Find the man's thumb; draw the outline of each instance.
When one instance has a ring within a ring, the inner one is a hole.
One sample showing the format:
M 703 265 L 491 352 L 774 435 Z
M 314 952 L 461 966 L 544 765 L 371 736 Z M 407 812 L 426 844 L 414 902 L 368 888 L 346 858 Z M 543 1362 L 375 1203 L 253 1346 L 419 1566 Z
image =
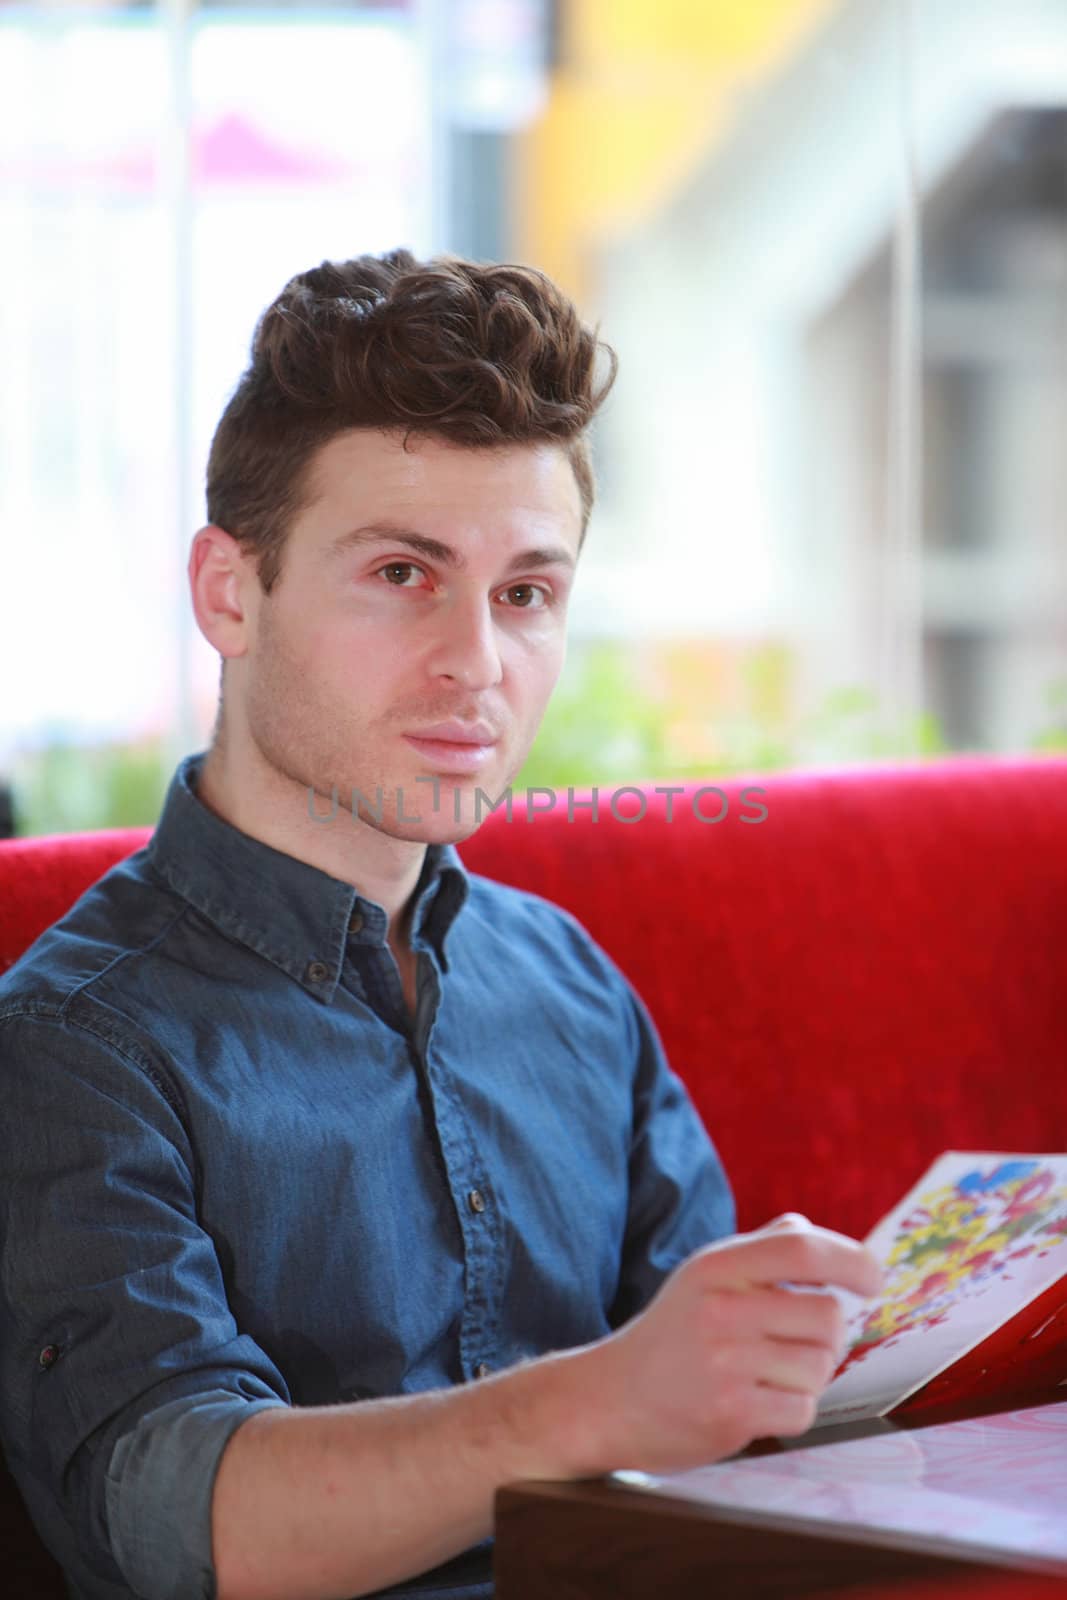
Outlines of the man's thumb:
M 764 1226 L 768 1228 L 774 1228 L 790 1226 L 805 1230 L 813 1226 L 810 1220 L 802 1214 L 790 1212 L 778 1215 Z

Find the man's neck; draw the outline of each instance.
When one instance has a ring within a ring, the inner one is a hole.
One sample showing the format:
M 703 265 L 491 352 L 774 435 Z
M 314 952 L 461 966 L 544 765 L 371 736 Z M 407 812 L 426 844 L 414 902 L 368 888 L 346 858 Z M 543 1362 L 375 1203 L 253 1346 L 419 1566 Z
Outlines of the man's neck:
M 393 839 L 361 819 L 354 819 L 339 795 L 333 820 L 314 821 L 309 811 L 309 788 L 294 782 L 249 749 L 213 744 L 201 767 L 196 787 L 197 798 L 210 810 L 241 831 L 356 888 L 362 896 L 381 905 L 389 917 L 389 943 L 405 949 L 410 929 L 410 901 L 421 872 L 427 848 L 424 843 Z M 314 808 L 323 818 L 329 816 L 328 806 L 315 797 Z

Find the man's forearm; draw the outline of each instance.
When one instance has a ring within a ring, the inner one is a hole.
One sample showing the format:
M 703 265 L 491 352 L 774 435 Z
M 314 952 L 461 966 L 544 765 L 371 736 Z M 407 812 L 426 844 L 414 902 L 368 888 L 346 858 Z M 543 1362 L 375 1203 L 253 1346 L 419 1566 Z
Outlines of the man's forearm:
M 254 1414 L 234 1432 L 220 1460 L 212 1501 L 213 1549 L 219 1600 L 346 1600 L 426 1571 L 491 1534 L 494 1492 L 504 1483 L 525 1478 L 575 1478 L 606 1469 L 576 1441 L 574 1424 L 581 1384 L 581 1351 L 558 1352 L 471 1384 L 414 1396 L 313 1408 L 271 1408 Z

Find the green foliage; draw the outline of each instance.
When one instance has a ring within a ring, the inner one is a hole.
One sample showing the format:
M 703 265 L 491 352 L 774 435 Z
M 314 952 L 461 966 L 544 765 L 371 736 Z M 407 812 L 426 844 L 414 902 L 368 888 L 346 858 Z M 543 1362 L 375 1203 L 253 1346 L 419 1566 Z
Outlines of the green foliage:
M 754 650 L 741 671 L 747 705 L 738 711 L 706 705 L 706 748 L 696 754 L 676 748 L 669 737 L 668 706 L 639 686 L 631 648 L 613 643 L 589 646 L 570 662 L 514 787 L 580 787 L 653 778 L 689 778 L 780 770 L 805 764 L 813 750 L 829 761 L 936 756 L 949 748 L 936 717 L 926 711 L 887 730 L 879 725 L 877 696 L 863 687 L 848 684 L 833 690 L 813 716 L 791 719 L 768 712 L 781 671 L 781 653 L 774 646 Z
M 158 819 L 170 774 L 170 753 L 162 740 L 125 745 L 111 744 L 87 748 L 57 742 L 15 758 L 12 776 L 16 833 L 25 836 L 152 824 Z
M 1051 753 L 1067 753 L 1067 677 L 1056 680 L 1046 688 L 1046 699 L 1047 707 L 1052 719 L 1051 724 L 1039 733 L 1034 740 L 1032 748 L 1036 751 Z
M 636 688 L 623 650 L 615 646 L 586 649 L 575 662 L 575 652 L 548 708 L 539 732 L 513 787 L 584 787 L 625 772 L 666 770 L 663 707 Z
M 739 691 L 732 696 L 720 692 L 707 676 L 707 664 L 688 667 L 687 697 L 701 708 L 695 724 L 686 723 L 687 738 L 678 734 L 670 690 L 657 693 L 639 673 L 639 651 L 627 643 L 576 644 L 526 762 L 514 781 L 515 790 L 536 786 L 554 789 L 775 771 L 809 764 L 815 760 L 854 761 L 938 756 L 950 750 L 937 719 L 927 711 L 886 729 L 879 718 L 876 695 L 859 685 L 839 685 L 808 718 L 790 717 L 786 710 L 789 660 L 776 645 L 753 650 L 742 665 Z M 152 824 L 157 820 L 173 768 L 173 750 L 164 739 L 86 748 L 60 742 L 17 756 L 11 773 L 16 832 L 27 835 Z M 1067 677 L 1047 687 L 1044 721 L 1029 745 L 1032 752 L 1067 753 Z
M 808 747 L 825 748 L 833 759 L 866 759 L 922 757 L 947 753 L 949 748 L 938 720 L 931 712 L 923 712 L 903 719 L 887 730 L 880 725 L 877 697 L 871 690 L 855 686 L 843 686 L 832 691 L 815 715 L 797 724 L 797 740 Z

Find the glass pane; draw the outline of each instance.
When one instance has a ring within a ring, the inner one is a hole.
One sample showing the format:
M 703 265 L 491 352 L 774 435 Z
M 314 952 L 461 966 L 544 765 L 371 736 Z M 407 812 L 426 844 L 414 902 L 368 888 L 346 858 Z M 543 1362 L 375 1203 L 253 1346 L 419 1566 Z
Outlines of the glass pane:
M 206 740 L 214 715 L 219 660 L 196 631 L 184 576 L 189 540 L 204 518 L 203 473 L 214 425 L 245 362 L 255 319 L 293 273 L 324 259 L 405 244 L 426 249 L 432 206 L 424 51 L 409 8 L 204 7 L 181 29 L 160 8 L 18 6 L 0 8 L 0 215 L 5 293 L 0 298 L 0 499 L 4 578 L 0 591 L 0 773 L 17 772 L 22 828 L 62 827 L 150 817 L 174 755 Z

